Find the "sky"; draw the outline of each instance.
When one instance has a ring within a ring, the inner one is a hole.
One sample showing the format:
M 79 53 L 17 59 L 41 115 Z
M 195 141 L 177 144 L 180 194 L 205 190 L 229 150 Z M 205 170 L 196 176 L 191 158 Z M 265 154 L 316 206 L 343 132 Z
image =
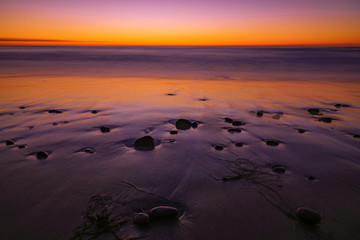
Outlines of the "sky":
M 137 45 L 190 45 L 194 46 L 201 45 L 256 45 L 279 45 L 350 46 L 360 46 L 360 0 L 227 0 L 0 0 L 0 45 Z

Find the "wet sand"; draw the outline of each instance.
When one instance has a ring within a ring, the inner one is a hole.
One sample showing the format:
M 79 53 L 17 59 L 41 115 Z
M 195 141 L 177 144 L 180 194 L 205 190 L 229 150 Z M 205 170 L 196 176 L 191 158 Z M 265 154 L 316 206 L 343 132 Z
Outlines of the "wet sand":
M 93 196 L 101 196 L 109 201 L 106 210 L 111 218 L 120 213 L 125 223 L 111 230 L 98 233 L 97 239 L 115 239 L 113 232 L 122 237 L 145 237 L 149 239 L 236 239 L 240 236 L 247 239 L 263 239 L 265 235 L 272 239 L 353 239 L 359 234 L 360 192 L 359 138 L 354 137 L 360 133 L 359 85 L 355 83 L 280 81 L 215 80 L 207 81 L 192 80 L 107 78 L 39 77 L 23 79 L 18 77 L 2 83 L 1 96 L 1 130 L 0 207 L 2 239 L 77 239 L 82 233 L 94 238 L 96 224 L 85 217 Z M 172 206 L 178 209 L 178 219 L 153 221 L 146 226 L 136 225 L 132 220 L 137 212 L 149 213 L 150 209 L 157 206 Z M 322 221 L 316 224 L 305 224 L 295 215 L 298 207 L 307 207 L 322 213 Z M 133 144 L 136 139 L 144 136 L 151 136 L 154 140 L 154 150 L 137 151 Z M 195 126 L 177 129 L 177 119 L 185 119 Z M 85 225 L 92 229 L 80 231 L 76 228 Z M 40 151 L 46 152 L 49 156 L 37 157 Z M 324 117 L 332 118 L 332 122 L 320 121 Z M 307 111 L 314 108 L 320 111 Z
M 103 62 L 95 69 L 96 64 L 83 61 L 71 63 L 24 61 L 6 60 L 0 69 L 0 220 L 0 239 L 243 239 L 358 239 L 360 220 L 360 98 L 359 72 L 320 66 L 323 72 L 310 72 L 300 66 L 296 72 L 272 69 L 267 72 L 254 70 L 237 72 L 227 62 L 220 70 L 192 62 L 190 71 L 183 71 L 186 65 L 161 71 L 164 63 L 156 63 L 154 70 L 148 70 L 153 65 L 131 63 L 107 66 Z

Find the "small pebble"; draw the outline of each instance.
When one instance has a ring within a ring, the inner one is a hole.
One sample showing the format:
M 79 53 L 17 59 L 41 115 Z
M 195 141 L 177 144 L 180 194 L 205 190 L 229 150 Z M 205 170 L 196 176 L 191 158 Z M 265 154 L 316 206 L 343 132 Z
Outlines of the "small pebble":
M 18 148 L 21 149 L 25 148 L 27 146 L 25 145 L 19 145 Z
M 96 110 L 92 110 L 91 113 L 93 114 L 97 114 L 99 112 Z
M 304 207 L 303 207 L 296 209 L 296 216 L 303 222 L 310 224 L 314 224 L 320 222 L 322 218 L 322 214 L 312 209 Z
M 102 133 L 105 133 L 110 132 L 111 128 L 110 130 L 110 127 L 104 126 L 103 125 L 100 129 Z
M 178 94 L 174 93 L 168 93 L 165 95 L 170 96 L 176 96 Z
M 323 117 L 318 120 L 326 123 L 331 123 L 332 122 L 332 118 L 328 117 Z
M 170 132 L 171 135 L 175 135 L 178 134 L 178 131 L 173 130 L 171 131 Z
M 178 119 L 176 122 L 176 128 L 180 130 L 186 130 L 190 129 L 192 125 L 190 121 L 185 119 Z
M 157 219 L 172 218 L 177 218 L 179 213 L 178 209 L 173 207 L 167 206 L 159 206 L 151 209 L 149 214 L 151 218 Z
M 310 108 L 309 107 L 308 112 L 313 115 L 319 114 L 319 109 L 315 108 Z
M 44 151 L 41 151 L 36 154 L 37 158 L 37 159 L 42 160 L 46 159 L 47 157 L 48 159 L 49 154 L 48 153 Z
M 204 98 L 201 98 L 197 100 L 201 101 L 208 101 L 210 99 Z
M 144 226 L 149 224 L 150 223 L 150 219 L 148 215 L 145 213 L 137 213 L 135 217 L 134 218 L 134 223 L 136 223 L 136 224 Z
M 93 154 L 94 152 L 95 154 L 95 150 L 91 148 L 85 148 L 83 151 L 87 153 Z
M 59 124 L 55 122 L 54 121 L 53 126 L 57 126 Z
M 64 111 L 58 110 L 52 109 L 54 110 L 48 110 L 48 113 L 54 113 L 59 114 L 63 112 Z
M 193 122 L 191 126 L 194 130 L 195 129 L 198 127 L 198 123 L 197 122 Z
M 215 148 L 215 150 L 220 151 L 224 149 L 224 146 L 220 145 L 216 145 Z
M 11 140 L 7 140 L 6 143 L 6 145 L 11 145 L 15 144 L 15 142 Z
M 230 123 L 234 122 L 233 121 L 233 119 L 226 117 L 225 118 L 225 122 Z
M 284 167 L 280 165 L 274 165 L 270 167 L 272 168 L 272 170 L 277 173 L 282 174 L 284 174 L 286 171 Z
M 35 127 L 33 126 L 28 126 L 28 129 L 33 129 Z
M 266 143 L 268 146 L 278 146 L 279 144 L 280 143 L 276 140 L 267 140 Z
M 305 133 L 305 130 L 303 129 L 298 129 L 298 133 L 303 134 L 301 133 Z
M 360 138 L 360 134 L 354 134 L 353 137 L 356 138 Z
M 308 176 L 307 179 L 311 181 L 315 180 L 317 179 L 313 176 Z
M 243 130 L 236 128 L 230 128 L 232 129 L 228 129 L 227 131 L 232 134 L 235 133 L 239 133 Z
M 235 145 L 235 146 L 240 147 L 244 146 L 242 145 L 244 144 L 240 142 L 236 142 Z
M 154 139 L 150 136 L 145 136 L 138 139 L 134 142 L 134 148 L 137 150 L 143 151 L 147 151 L 154 150 L 155 148 L 155 143 Z
M 262 117 L 263 116 L 263 112 L 262 111 L 258 111 L 256 114 L 257 117 Z
M 240 121 L 233 121 L 232 124 L 234 126 L 240 126 L 244 124 Z
M 23 106 L 20 106 L 19 109 L 25 109 L 27 107 Z

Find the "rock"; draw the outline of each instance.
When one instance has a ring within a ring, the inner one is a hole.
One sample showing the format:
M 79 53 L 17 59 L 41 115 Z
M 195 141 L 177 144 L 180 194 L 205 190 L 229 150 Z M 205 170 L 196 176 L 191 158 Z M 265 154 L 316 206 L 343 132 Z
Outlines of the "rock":
M 82 150 L 84 151 L 84 152 L 92 154 L 96 152 L 95 151 L 93 148 L 86 148 Z
M 336 104 L 334 105 L 336 108 L 345 107 L 350 107 L 350 105 L 346 104 Z
M 166 218 L 173 219 L 178 217 L 178 213 L 179 213 L 178 209 L 173 207 L 167 206 L 159 206 L 151 209 L 149 214 L 151 218 L 156 219 L 164 219 Z
M 21 149 L 25 148 L 27 146 L 25 145 L 19 145 L 18 148 Z
M 59 124 L 55 122 L 54 121 L 53 126 L 57 126 Z
M 198 123 L 197 122 L 193 122 L 191 125 L 192 128 L 195 129 L 198 127 Z
M 106 133 L 111 131 L 110 127 L 104 126 L 103 125 L 100 129 L 102 133 Z
M 274 165 L 270 167 L 272 168 L 272 170 L 277 173 L 282 174 L 284 174 L 286 171 L 284 167 L 280 165 Z
M 242 145 L 244 144 L 240 142 L 236 142 L 235 145 L 235 146 L 240 147 L 244 146 Z
M 178 134 L 178 131 L 173 130 L 171 131 L 170 132 L 171 135 L 175 135 Z
M 176 96 L 178 94 L 174 93 L 168 93 L 165 95 L 170 96 Z
M 154 139 L 150 136 L 145 136 L 138 139 L 134 142 L 134 148 L 137 150 L 143 151 L 147 151 L 154 150 L 155 148 L 155 143 Z
M 33 129 L 35 127 L 33 126 L 28 126 L 29 129 Z
M 224 149 L 224 146 L 220 145 L 216 145 L 215 148 L 215 150 L 220 151 Z
M 299 220 L 306 223 L 310 224 L 314 224 L 320 222 L 322 219 L 322 214 L 312 209 L 304 207 L 301 207 L 296 210 L 296 215 Z
M 243 130 L 236 128 L 232 128 L 227 130 L 229 131 L 228 132 L 232 134 L 235 133 L 239 133 Z
M 185 119 L 178 119 L 176 122 L 176 128 L 180 130 L 186 130 L 190 129 L 192 125 L 190 121 Z
M 340 108 L 341 106 L 341 104 L 336 104 L 334 105 L 336 108 Z
M 256 114 L 257 117 L 262 117 L 263 116 L 263 112 L 262 111 L 258 111 Z
M 311 181 L 315 180 L 317 179 L 313 176 L 308 176 L 307 179 Z
M 332 118 L 328 117 L 323 117 L 318 120 L 326 123 L 331 123 L 332 122 Z
M 279 145 L 279 141 L 275 140 L 267 140 L 266 143 L 268 146 L 278 146 Z
M 354 134 L 353 137 L 356 138 L 360 138 L 360 134 Z
M 305 133 L 305 130 L 303 129 L 298 129 L 298 133 L 303 134 L 301 133 Z
M 54 113 L 59 114 L 63 112 L 64 111 L 54 109 L 52 110 L 48 110 L 48 113 Z
M 25 109 L 27 107 L 23 106 L 20 106 L 19 109 Z
M 278 120 L 280 119 L 280 115 L 279 114 L 275 114 L 277 115 L 272 116 L 273 119 Z
M 234 122 L 233 121 L 233 119 L 226 117 L 225 118 L 225 122 L 230 123 Z
M 233 121 L 232 124 L 234 126 L 240 126 L 244 124 L 240 121 Z
M 11 145 L 15 144 L 15 142 L 11 140 L 7 140 L 6 143 L 6 145 Z
M 145 213 L 137 213 L 135 217 L 134 218 L 134 223 L 136 223 L 136 224 L 144 226 L 149 224 L 150 222 L 150 217 Z
M 309 108 L 308 111 L 310 114 L 315 115 L 319 114 L 319 109 L 315 108 Z
M 93 114 L 97 114 L 99 112 L 96 110 L 92 110 L 91 113 Z
M 41 151 L 36 154 L 37 158 L 37 159 L 42 160 L 43 160 L 47 158 L 48 158 L 49 155 L 50 154 L 45 151 Z
M 202 101 L 208 101 L 210 99 L 204 98 L 200 98 L 197 100 Z

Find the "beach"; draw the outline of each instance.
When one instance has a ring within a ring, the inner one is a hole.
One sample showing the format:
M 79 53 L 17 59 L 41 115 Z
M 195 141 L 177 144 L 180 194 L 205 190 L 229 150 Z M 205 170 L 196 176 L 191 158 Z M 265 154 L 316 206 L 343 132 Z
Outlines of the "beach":
M 0 49 L 0 225 L 1 239 L 200 239 L 357 239 L 360 234 L 360 93 L 360 48 L 227 48 L 83 47 L 2 47 Z M 137 213 L 151 214 L 151 209 L 160 206 L 172 207 L 178 210 L 176 216 L 159 220 L 154 217 L 144 226 L 133 222 Z M 297 213 L 298 208 L 308 208 L 318 213 L 321 219 L 312 224 Z M 135 141 L 149 135 L 151 140 L 137 147 Z M 99 223 L 100 214 L 106 222 Z

